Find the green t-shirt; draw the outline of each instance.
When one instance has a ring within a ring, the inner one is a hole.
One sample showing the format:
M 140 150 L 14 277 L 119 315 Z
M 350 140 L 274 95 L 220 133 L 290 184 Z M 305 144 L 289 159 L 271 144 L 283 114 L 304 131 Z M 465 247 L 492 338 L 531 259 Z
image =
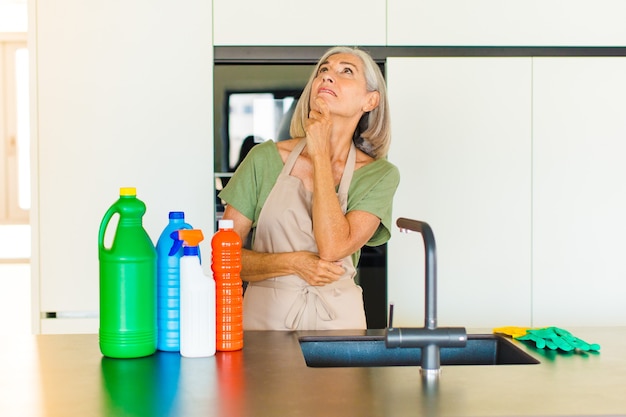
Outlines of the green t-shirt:
M 226 187 L 220 192 L 219 197 L 253 222 L 252 227 L 256 227 L 260 212 L 284 165 L 275 143 L 269 140 L 254 147 L 247 156 L 229 181 Z M 371 246 L 378 246 L 388 241 L 391 235 L 392 219 L 392 207 L 393 197 L 399 183 L 399 171 L 395 166 L 385 159 L 379 159 L 358 169 L 354 172 L 348 193 L 347 211 L 359 210 L 368 212 L 380 218 L 381 222 L 377 230 L 366 245 Z M 358 252 L 353 260 L 358 261 Z

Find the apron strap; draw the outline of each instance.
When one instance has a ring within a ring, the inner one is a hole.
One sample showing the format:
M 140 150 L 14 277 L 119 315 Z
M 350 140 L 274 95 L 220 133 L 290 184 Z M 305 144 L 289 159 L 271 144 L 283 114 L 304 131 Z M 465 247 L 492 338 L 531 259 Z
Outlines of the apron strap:
M 347 196 L 350 184 L 353 176 L 356 159 L 356 147 L 352 141 L 350 149 L 339 186 L 338 190 L 338 194 Z M 345 213 L 346 208 L 344 208 Z
M 289 155 L 281 172 L 283 174 L 289 175 L 298 157 L 306 145 L 306 139 L 301 139 L 295 146 Z

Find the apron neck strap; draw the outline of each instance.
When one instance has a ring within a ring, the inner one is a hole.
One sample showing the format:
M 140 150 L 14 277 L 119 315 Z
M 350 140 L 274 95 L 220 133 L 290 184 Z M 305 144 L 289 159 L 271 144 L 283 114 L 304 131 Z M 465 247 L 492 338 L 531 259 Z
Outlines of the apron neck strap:
M 339 186 L 338 194 L 343 194 L 347 195 L 352 178 L 354 171 L 355 164 L 356 158 L 356 145 L 352 141 L 350 149 Z

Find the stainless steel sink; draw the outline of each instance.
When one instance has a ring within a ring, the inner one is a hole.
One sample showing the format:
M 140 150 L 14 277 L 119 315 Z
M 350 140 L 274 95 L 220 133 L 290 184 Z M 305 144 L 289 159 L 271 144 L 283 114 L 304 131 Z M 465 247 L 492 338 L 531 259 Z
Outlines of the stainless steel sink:
M 373 367 L 396 366 L 421 366 L 422 348 L 387 348 L 385 344 L 385 336 L 367 336 L 301 336 L 299 340 L 307 366 L 312 367 Z M 540 362 L 513 344 L 503 336 L 490 334 L 470 334 L 465 347 L 442 347 L 440 351 L 441 365 L 499 365 L 536 364 Z

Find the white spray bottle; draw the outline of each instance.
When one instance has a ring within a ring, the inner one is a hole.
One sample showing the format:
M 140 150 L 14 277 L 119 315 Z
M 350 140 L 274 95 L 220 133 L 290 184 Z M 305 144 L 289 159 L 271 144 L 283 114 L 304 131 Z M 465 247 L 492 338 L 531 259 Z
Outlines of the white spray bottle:
M 180 354 L 185 357 L 204 357 L 213 356 L 216 351 L 216 315 L 215 300 L 216 294 L 215 283 L 212 277 L 204 274 L 200 262 L 198 245 L 204 238 L 201 230 L 195 229 L 183 229 L 173 232 L 177 235 L 175 240 L 181 241 L 183 245 L 183 255 L 180 260 Z

